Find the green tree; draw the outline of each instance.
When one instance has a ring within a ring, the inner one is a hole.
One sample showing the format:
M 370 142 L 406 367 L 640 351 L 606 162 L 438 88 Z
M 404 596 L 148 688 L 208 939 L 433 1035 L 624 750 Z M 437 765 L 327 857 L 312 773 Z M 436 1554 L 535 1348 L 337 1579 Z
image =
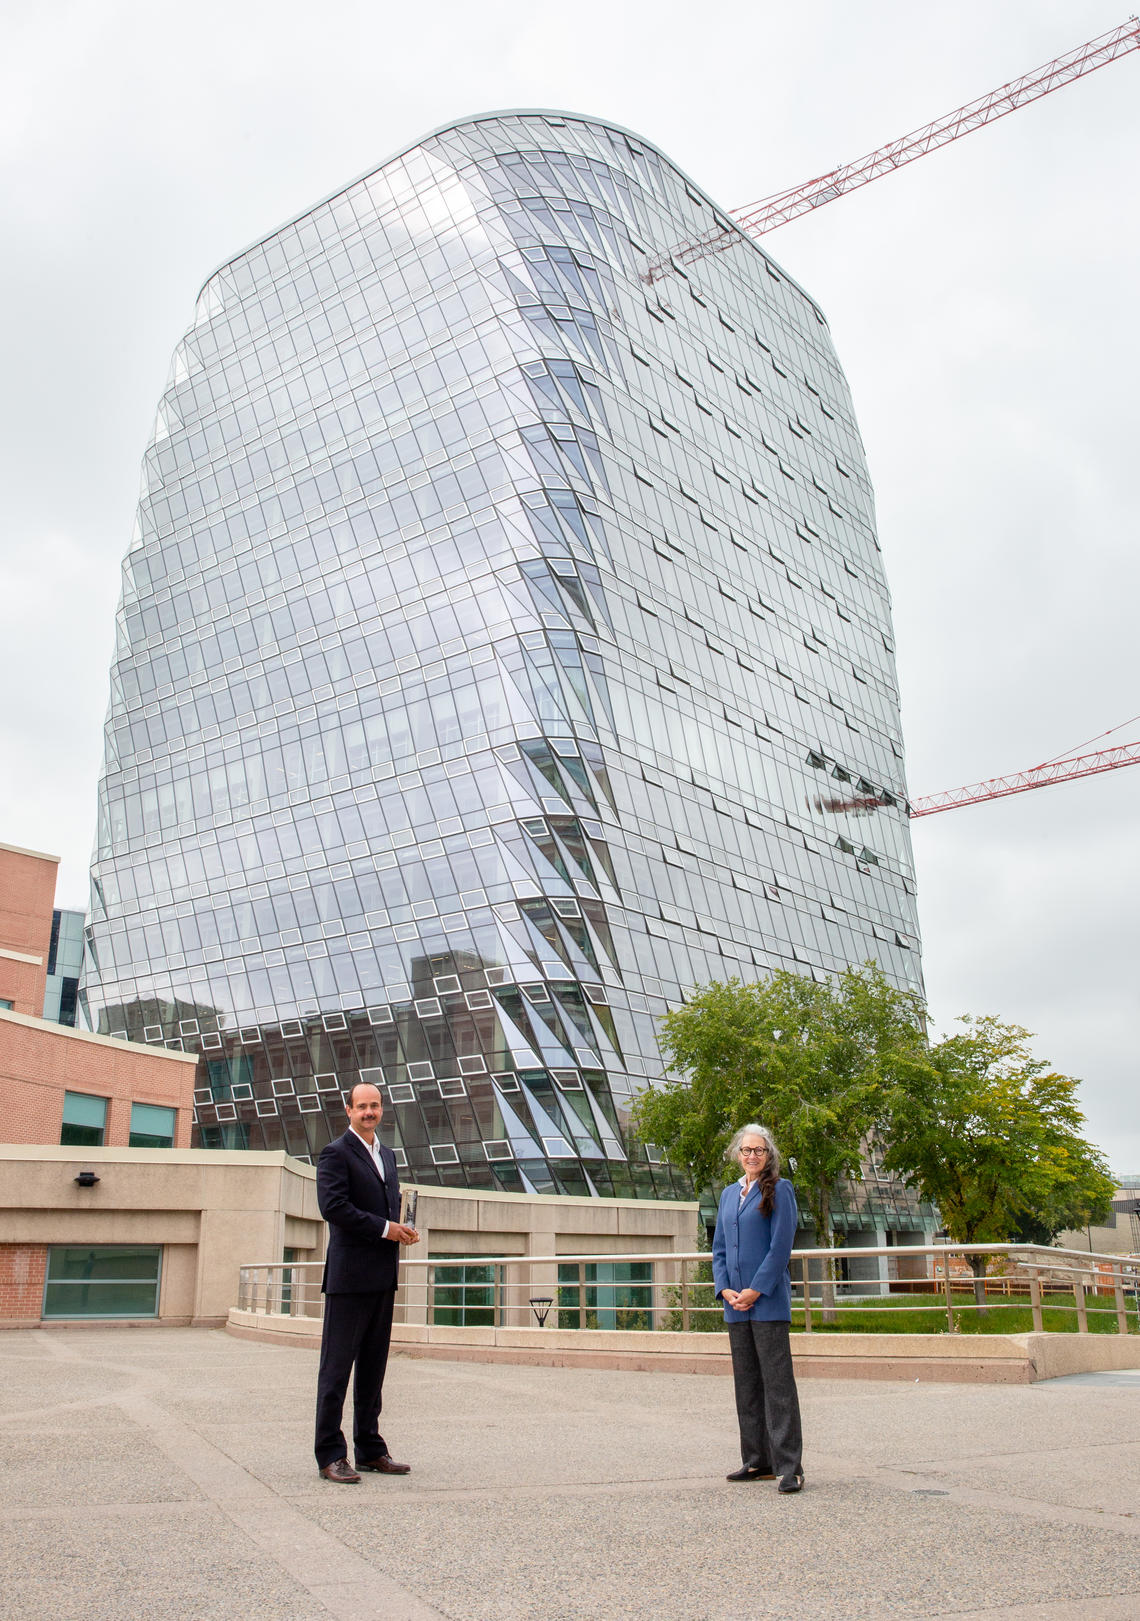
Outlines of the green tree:
M 1080 1135 L 1085 1120 L 1075 1100 L 1079 1081 L 1049 1071 L 1048 1064 L 1031 1056 L 1028 1031 L 990 1016 L 959 1020 L 965 1028 L 930 1049 L 928 1060 L 891 1099 L 891 1123 L 883 1165 L 937 1205 L 952 1240 L 962 1244 L 1012 1241 L 1048 1241 L 1067 1225 L 1082 1225 L 1106 1216 L 1114 1187 L 1102 1155 Z M 971 1258 L 977 1304 L 984 1304 L 985 1256 Z
M 896 989 L 872 961 L 821 982 L 783 970 L 754 985 L 734 980 L 697 987 L 684 1006 L 665 1015 L 660 1027 L 668 1071 L 683 1078 L 640 1095 L 634 1109 L 639 1136 L 660 1146 L 673 1163 L 688 1168 L 698 1189 L 723 1183 L 727 1144 L 733 1130 L 752 1119 L 768 1125 L 792 1166 L 797 1192 L 812 1214 L 818 1247 L 833 1246 L 832 1197 L 844 1179 L 861 1177 L 862 1148 L 884 1121 L 888 1098 L 907 1089 L 913 1072 L 924 1067 L 924 1007 L 917 994 Z

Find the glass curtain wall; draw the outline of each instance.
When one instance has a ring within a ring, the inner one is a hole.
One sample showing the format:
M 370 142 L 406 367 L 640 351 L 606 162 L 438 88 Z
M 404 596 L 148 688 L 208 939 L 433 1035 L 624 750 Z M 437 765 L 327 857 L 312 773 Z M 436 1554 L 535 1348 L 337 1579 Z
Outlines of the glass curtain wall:
M 819 307 L 654 147 L 623 130 L 565 114 L 480 117 L 438 132 L 226 264 L 207 281 L 160 402 L 118 614 L 84 988 L 96 1029 L 201 1053 L 195 1141 L 313 1154 L 343 1126 L 342 1092 L 359 1077 L 383 1086 L 387 1129 L 406 1173 L 423 1182 L 514 1190 L 669 1197 L 683 1190 L 672 1172 L 625 1131 L 630 1097 L 663 1077 L 655 1020 L 695 983 L 784 967 L 819 976 L 873 957 L 898 984 L 919 984 L 919 951 L 889 608 L 866 469 L 847 387 Z M 670 252 L 712 232 L 732 244 L 685 265 Z
M 76 1023 L 77 999 L 83 960 L 85 914 L 79 911 L 54 909 L 48 957 L 43 1017 L 50 1021 L 74 1027 Z

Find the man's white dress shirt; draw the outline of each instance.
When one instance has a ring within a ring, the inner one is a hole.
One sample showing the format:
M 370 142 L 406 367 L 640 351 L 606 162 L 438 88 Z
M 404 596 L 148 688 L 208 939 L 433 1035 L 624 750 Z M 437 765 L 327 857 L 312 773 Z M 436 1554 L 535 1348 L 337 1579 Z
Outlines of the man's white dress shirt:
M 386 1178 L 378 1142 L 375 1136 L 370 1144 L 351 1124 L 348 1129 L 352 1134 L 357 1136 L 370 1155 L 381 1181 L 386 1183 Z M 390 1224 L 386 1219 L 382 1236 L 387 1237 Z

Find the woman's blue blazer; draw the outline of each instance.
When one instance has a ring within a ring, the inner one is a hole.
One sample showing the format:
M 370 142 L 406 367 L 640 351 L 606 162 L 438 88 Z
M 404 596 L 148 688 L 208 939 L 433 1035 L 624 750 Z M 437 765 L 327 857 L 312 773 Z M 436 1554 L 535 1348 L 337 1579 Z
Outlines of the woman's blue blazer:
M 713 1273 L 717 1299 L 726 1287 L 739 1291 L 750 1287 L 760 1295 L 748 1311 L 736 1311 L 725 1304 L 724 1313 L 726 1322 L 763 1321 L 791 1322 L 791 1289 L 789 1260 L 798 1224 L 798 1213 L 792 1183 L 782 1178 L 776 1182 L 772 1216 L 765 1216 L 760 1209 L 759 1181 L 750 1184 L 746 1200 L 741 1206 L 739 1181 L 731 1183 L 721 1195 L 713 1243 Z

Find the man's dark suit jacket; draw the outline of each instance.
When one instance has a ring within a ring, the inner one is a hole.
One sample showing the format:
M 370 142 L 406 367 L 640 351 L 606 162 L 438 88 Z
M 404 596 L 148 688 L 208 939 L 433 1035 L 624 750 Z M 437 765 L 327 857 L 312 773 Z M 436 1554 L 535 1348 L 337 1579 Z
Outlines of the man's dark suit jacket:
M 384 1144 L 379 1144 L 386 1177 L 381 1181 L 365 1144 L 350 1130 L 322 1150 L 317 1165 L 317 1189 L 320 1212 L 329 1225 L 329 1240 L 322 1284 L 324 1293 L 364 1294 L 397 1289 L 399 1243 L 382 1237 L 385 1221 L 399 1221 L 400 1195 L 395 1155 Z

